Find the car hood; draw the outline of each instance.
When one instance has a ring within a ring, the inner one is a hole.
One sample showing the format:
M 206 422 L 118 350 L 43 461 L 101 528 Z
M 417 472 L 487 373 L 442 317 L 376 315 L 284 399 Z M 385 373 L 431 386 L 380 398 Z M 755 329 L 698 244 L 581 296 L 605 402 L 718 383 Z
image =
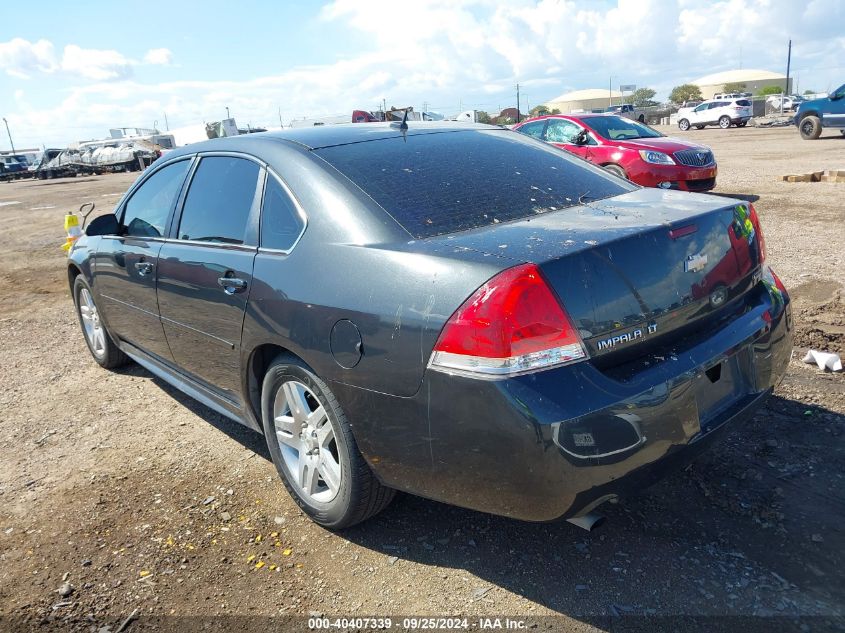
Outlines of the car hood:
M 637 151 L 644 150 L 655 150 L 671 154 L 677 151 L 686 150 L 711 151 L 708 147 L 678 139 L 667 137 L 658 137 L 656 138 L 609 141 L 610 144 L 627 149 L 632 149 Z
M 825 106 L 830 103 L 830 98 L 817 98 L 819 99 L 806 100 L 799 103 L 798 112 Z

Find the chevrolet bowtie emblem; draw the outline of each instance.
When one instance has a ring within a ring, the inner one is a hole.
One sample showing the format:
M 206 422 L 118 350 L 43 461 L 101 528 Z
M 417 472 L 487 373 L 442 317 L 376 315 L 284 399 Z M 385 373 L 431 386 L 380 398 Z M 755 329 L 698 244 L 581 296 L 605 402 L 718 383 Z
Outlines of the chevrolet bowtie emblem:
M 707 254 L 697 254 L 688 256 L 684 262 L 684 268 L 685 272 L 697 272 L 705 268 L 707 261 Z

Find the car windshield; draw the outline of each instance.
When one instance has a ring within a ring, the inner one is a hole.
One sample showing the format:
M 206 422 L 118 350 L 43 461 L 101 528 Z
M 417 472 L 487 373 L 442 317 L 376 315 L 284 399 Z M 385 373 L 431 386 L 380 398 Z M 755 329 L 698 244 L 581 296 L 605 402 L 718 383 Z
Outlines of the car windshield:
M 397 135 L 391 138 L 326 147 L 314 151 L 365 192 L 414 237 L 423 238 L 496 224 L 576 206 L 581 203 L 622 194 L 633 189 L 631 185 L 558 149 L 524 135 L 501 130 L 466 131 Z
M 626 118 L 615 116 L 603 116 L 599 117 L 592 117 L 585 121 L 597 134 L 606 139 L 611 140 L 627 140 L 643 138 L 655 138 L 664 136 L 664 135 L 648 126 Z

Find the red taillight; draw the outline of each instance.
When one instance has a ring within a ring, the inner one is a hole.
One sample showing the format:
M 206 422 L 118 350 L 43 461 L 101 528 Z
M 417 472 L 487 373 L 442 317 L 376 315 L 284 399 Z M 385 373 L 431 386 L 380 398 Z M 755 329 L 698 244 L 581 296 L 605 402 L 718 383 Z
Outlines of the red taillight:
M 776 287 L 781 293 L 788 294 L 786 287 L 774 271 L 773 269 L 769 268 L 769 272 L 770 272 L 773 279 Z
M 527 263 L 504 271 L 481 286 L 451 317 L 444 327 L 434 348 L 430 365 L 436 368 L 489 376 L 505 376 L 564 364 L 585 358 L 586 353 L 580 338 L 563 308 L 555 297 L 536 265 Z
M 767 256 L 764 236 L 761 227 L 760 221 L 753 204 L 749 203 L 749 217 L 755 231 L 759 244 L 760 263 L 765 262 Z

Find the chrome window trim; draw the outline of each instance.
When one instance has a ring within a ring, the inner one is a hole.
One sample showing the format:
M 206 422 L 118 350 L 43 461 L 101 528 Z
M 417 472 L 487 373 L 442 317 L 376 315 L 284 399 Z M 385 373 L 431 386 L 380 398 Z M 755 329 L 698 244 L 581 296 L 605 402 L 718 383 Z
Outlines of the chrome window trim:
M 218 242 L 197 240 L 187 240 L 175 238 L 156 238 L 165 243 L 169 243 L 189 245 L 200 246 L 207 246 L 229 250 L 239 250 L 249 252 L 254 252 L 258 249 L 255 245 L 239 244 L 234 244 L 222 242 Z

